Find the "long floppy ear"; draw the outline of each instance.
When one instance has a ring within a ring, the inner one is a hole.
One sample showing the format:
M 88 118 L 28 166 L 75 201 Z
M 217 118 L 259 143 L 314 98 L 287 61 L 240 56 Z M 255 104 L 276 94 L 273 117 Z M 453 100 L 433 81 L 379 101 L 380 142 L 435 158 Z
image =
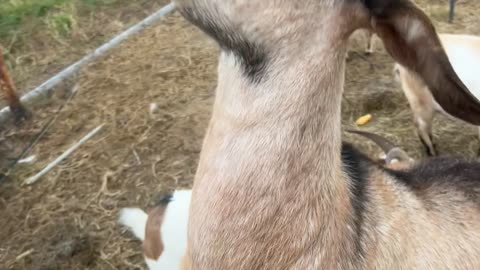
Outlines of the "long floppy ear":
M 432 23 L 424 12 L 409 0 L 363 0 L 371 15 L 371 27 L 382 40 L 386 49 L 393 58 L 403 66 L 417 73 L 426 83 L 435 99 L 444 110 L 453 116 L 475 125 L 480 125 L 480 102 L 471 93 L 455 72 L 451 64 Z

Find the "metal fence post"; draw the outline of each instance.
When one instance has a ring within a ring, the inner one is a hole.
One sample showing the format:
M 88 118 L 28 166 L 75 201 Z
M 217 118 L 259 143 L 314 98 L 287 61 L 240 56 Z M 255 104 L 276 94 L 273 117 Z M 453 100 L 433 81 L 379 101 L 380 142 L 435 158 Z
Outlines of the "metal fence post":
M 455 8 L 455 4 L 456 0 L 449 0 L 450 11 L 449 12 L 449 23 L 452 23 L 454 18 Z

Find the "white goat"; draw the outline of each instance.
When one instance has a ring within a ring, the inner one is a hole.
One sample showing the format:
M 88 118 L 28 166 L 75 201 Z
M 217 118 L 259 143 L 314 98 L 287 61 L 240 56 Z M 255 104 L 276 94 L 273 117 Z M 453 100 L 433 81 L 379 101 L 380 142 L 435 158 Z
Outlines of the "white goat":
M 206 134 L 194 183 L 188 224 L 188 242 L 184 269 L 201 270 L 245 270 L 268 269 L 275 270 L 354 269 L 480 269 L 480 164 L 452 158 L 429 159 L 405 170 L 388 170 L 376 164 L 341 140 L 341 108 L 348 37 L 357 29 L 370 28 L 382 39 L 388 52 L 398 61 L 421 76 L 444 109 L 455 116 L 480 125 L 480 104 L 468 94 L 468 90 L 451 67 L 432 24 L 426 15 L 409 0 L 175 0 L 178 9 L 183 16 L 216 40 L 221 49 L 215 102 L 211 121 Z
M 121 210 L 119 217 L 119 222 L 130 229 L 137 238 L 143 241 L 143 246 L 145 261 L 150 270 L 176 270 L 180 269 L 186 249 L 187 239 L 187 230 L 188 212 L 192 193 L 191 190 L 180 190 L 162 200 L 159 205 L 152 209 L 148 215 L 142 210 L 138 208 L 125 208 Z
M 416 73 L 396 63 L 394 66 L 395 77 L 401 84 L 406 97 L 414 114 L 414 122 L 419 136 L 429 155 L 438 155 L 433 142 L 432 129 L 432 123 L 436 113 L 440 113 L 451 117 L 435 100 L 427 86 L 423 81 Z M 480 37 L 470 35 L 440 34 L 440 38 L 444 48 L 455 71 L 463 82 L 477 99 L 480 99 L 480 74 L 477 68 L 480 68 Z

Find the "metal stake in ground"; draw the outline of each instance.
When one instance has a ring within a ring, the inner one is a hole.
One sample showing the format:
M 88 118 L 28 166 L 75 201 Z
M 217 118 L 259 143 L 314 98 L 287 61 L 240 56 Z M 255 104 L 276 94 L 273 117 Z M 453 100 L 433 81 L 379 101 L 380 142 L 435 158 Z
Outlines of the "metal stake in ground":
M 26 179 L 24 183 L 25 185 L 29 185 L 33 184 L 38 181 L 38 180 L 52 169 L 67 157 L 83 144 L 95 135 L 103 128 L 104 124 L 102 124 L 90 132 L 84 137 L 79 141 L 71 147 L 56 159 L 49 164 L 41 171 L 37 174 L 33 176 Z
M 71 101 L 76 94 L 78 89 L 78 85 L 75 85 L 66 101 L 60 106 L 50 119 L 43 127 L 39 133 L 37 133 L 29 143 L 23 150 L 19 156 L 7 167 L 6 173 L 0 176 L 0 185 L 5 178 L 9 175 L 11 171 L 13 171 L 15 167 L 32 149 L 46 133 L 49 129 L 54 123 L 62 111 L 65 106 Z
M 449 14 L 449 23 L 452 23 L 454 18 L 455 6 L 455 4 L 456 0 L 449 0 L 450 9 Z

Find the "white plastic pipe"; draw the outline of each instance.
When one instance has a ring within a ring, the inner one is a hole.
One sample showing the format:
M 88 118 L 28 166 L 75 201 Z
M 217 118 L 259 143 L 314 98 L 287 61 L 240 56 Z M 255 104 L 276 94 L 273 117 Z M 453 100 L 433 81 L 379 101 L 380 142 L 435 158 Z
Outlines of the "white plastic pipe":
M 108 42 L 94 50 L 94 51 L 84 57 L 80 60 L 68 67 L 39 86 L 24 95 L 20 99 L 22 103 L 30 103 L 34 102 L 40 98 L 47 96 L 50 90 L 69 77 L 80 70 L 84 65 L 101 56 L 134 34 L 135 34 L 171 12 L 175 9 L 175 3 L 170 3 L 145 19 L 120 34 Z M 0 121 L 6 120 L 10 113 L 10 108 L 5 106 L 0 112 Z

